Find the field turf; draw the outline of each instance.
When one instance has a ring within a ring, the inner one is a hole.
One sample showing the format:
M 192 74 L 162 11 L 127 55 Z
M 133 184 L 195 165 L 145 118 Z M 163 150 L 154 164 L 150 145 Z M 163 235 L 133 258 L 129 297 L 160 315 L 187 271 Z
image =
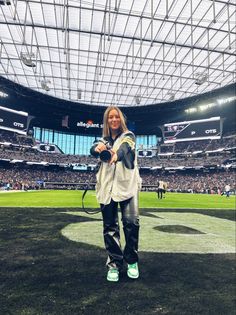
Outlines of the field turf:
M 53 207 L 80 208 L 83 191 L 67 190 L 43 190 L 41 191 L 16 192 L 0 193 L 0 207 Z M 215 209 L 235 209 L 235 195 L 229 198 L 219 195 L 193 194 L 167 193 L 164 199 L 158 201 L 156 192 L 140 192 L 140 208 L 184 208 Z M 86 207 L 93 208 L 97 208 L 98 206 L 96 200 L 94 191 L 87 191 L 84 202 Z
M 206 315 L 235 315 L 235 198 L 215 195 L 167 194 L 165 199 L 158 200 L 155 193 L 140 193 L 140 279 L 132 280 L 127 278 L 125 267 L 118 283 L 107 283 L 105 275 L 106 252 L 103 247 L 101 214 L 87 215 L 81 208 L 81 191 L 38 191 L 36 192 L 0 193 L 0 285 L 1 289 L 0 300 L 0 314 L 29 315 L 67 315 L 133 314 Z M 85 205 L 89 208 L 97 208 L 94 192 L 90 191 L 85 198 Z

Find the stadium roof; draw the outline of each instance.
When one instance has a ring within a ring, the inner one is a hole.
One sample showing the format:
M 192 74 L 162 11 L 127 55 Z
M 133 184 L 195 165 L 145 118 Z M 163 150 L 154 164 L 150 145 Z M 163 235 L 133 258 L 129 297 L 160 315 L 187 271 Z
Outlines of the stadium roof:
M 182 99 L 211 91 L 236 82 L 236 65 L 235 61 L 236 49 L 236 26 L 235 22 L 236 6 L 235 0 L 122 0 L 95 0 L 91 1 L 73 0 L 0 0 L 0 75 L 15 82 L 40 92 L 66 100 L 81 103 L 107 106 L 113 104 L 124 106 L 150 105 Z

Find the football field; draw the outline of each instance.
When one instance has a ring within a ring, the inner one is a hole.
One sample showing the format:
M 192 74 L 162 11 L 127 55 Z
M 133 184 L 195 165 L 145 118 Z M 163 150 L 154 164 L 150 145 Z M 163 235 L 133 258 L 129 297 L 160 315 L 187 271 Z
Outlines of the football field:
M 0 224 L 1 246 L 0 276 L 2 293 L 0 297 L 0 303 L 3 314 L 107 314 L 230 314 L 235 314 L 234 302 L 235 294 L 235 197 L 231 196 L 183 194 L 167 193 L 164 199 L 158 201 L 156 193 L 141 192 L 140 197 L 140 244 L 139 248 L 140 266 L 140 279 L 133 281 L 127 278 L 125 267 L 118 283 L 107 283 L 105 275 L 106 252 L 103 245 L 101 213 L 89 215 L 81 207 L 82 191 L 31 191 L 0 193 Z M 98 208 L 94 191 L 89 191 L 84 200 L 85 208 L 91 211 Z M 121 243 L 124 243 L 121 227 Z
M 83 191 L 73 190 L 40 190 L 38 191 L 29 191 L 25 192 L 19 191 L 0 192 L 0 207 L 50 207 L 81 208 Z M 206 209 L 235 209 L 235 195 L 228 198 L 224 196 L 218 195 L 198 194 L 170 193 L 165 194 L 165 198 L 158 201 L 156 192 L 140 192 L 140 208 L 173 208 Z M 96 200 L 95 191 L 88 191 L 84 200 L 85 206 L 89 208 L 98 208 L 99 206 Z

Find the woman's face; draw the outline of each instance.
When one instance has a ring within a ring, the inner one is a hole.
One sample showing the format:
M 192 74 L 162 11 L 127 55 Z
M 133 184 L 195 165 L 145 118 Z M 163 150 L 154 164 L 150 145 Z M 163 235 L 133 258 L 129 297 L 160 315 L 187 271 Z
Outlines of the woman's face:
M 117 110 L 113 109 L 109 112 L 108 117 L 108 125 L 111 131 L 116 132 L 120 129 L 121 123 L 120 115 L 119 114 Z

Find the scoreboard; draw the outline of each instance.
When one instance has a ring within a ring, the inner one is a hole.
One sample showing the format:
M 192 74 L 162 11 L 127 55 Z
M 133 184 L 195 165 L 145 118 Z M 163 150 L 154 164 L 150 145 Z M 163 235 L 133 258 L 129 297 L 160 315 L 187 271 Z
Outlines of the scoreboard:
M 164 143 L 173 143 L 178 142 L 195 140 L 214 139 L 220 139 L 222 132 L 222 121 L 220 117 L 212 117 L 212 118 L 197 120 L 180 122 L 172 123 L 165 124 L 163 128 Z
M 0 106 L 0 129 L 16 132 L 22 134 L 26 134 L 27 132 L 28 117 L 28 113 L 20 111 L 18 111 L 3 107 Z

